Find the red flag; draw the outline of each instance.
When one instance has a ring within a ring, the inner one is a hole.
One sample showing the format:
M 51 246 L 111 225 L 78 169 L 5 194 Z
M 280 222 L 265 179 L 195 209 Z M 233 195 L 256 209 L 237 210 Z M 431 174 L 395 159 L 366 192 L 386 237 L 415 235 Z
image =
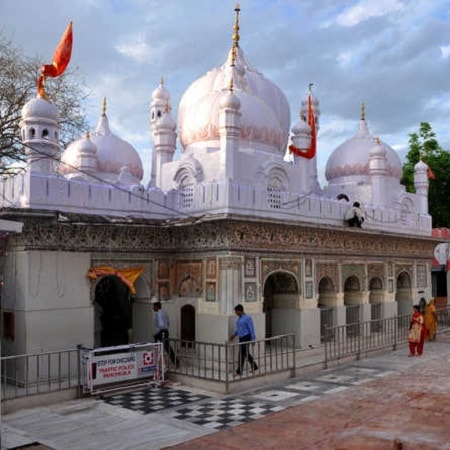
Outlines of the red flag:
M 311 92 L 308 97 L 308 123 L 311 129 L 311 144 L 309 149 L 305 150 L 300 149 L 294 146 L 295 145 L 290 145 L 289 148 L 290 152 L 295 154 L 296 156 L 300 156 L 308 159 L 312 159 L 316 153 L 316 135 L 315 120 L 313 108 L 312 103 Z
M 72 26 L 72 20 L 68 25 L 54 53 L 52 63 L 49 65 L 41 65 L 41 75 L 38 80 L 38 92 L 41 97 L 46 98 L 44 87 L 44 81 L 46 77 L 56 77 L 61 75 L 65 70 L 70 61 L 71 56 L 73 39 Z
M 434 180 L 435 178 L 435 176 L 433 172 L 429 166 L 427 170 L 428 177 L 429 179 Z

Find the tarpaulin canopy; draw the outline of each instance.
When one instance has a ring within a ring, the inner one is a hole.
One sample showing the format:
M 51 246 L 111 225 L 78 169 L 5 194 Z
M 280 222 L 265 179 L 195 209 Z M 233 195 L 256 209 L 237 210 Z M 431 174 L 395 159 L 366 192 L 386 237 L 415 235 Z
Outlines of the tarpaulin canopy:
M 136 294 L 136 290 L 134 284 L 138 277 L 143 273 L 144 269 L 143 267 L 131 268 L 124 268 L 118 269 L 108 266 L 97 266 L 89 269 L 87 276 L 90 280 L 95 280 L 100 277 L 111 275 L 117 276 L 124 284 L 128 286 L 132 294 Z

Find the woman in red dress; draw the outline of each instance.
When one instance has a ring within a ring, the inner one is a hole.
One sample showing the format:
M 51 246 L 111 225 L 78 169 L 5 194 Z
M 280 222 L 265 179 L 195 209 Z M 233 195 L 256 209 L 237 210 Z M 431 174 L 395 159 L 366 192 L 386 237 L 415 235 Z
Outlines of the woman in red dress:
M 420 308 L 418 305 L 414 305 L 413 308 L 414 310 L 411 319 L 409 330 L 408 338 L 409 344 L 410 357 L 415 356 L 417 350 L 417 356 L 421 356 L 423 352 L 424 343 L 425 341 L 426 329 L 424 325 L 424 317 L 420 312 Z

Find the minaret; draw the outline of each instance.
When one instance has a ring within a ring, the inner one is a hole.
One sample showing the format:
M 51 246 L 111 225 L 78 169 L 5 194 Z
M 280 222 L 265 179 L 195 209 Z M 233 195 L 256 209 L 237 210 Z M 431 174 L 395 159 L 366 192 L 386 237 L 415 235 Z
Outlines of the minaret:
M 170 113 L 170 95 L 165 87 L 163 78 L 161 78 L 160 83 L 156 89 L 152 92 L 152 101 L 150 105 L 150 119 L 152 138 L 154 146 L 152 154 L 152 163 L 150 181 L 149 186 L 161 186 L 162 172 L 162 167 L 165 163 L 173 160 L 173 156 L 176 148 L 176 124 Z
M 291 129 L 292 134 L 291 138 L 292 144 L 295 148 L 304 151 L 310 148 L 312 139 L 311 138 L 311 128 L 303 115 L 300 115 L 300 120 Z M 299 156 L 294 153 L 293 160 L 294 165 L 298 167 L 299 172 L 298 177 L 301 184 L 301 192 L 309 192 L 309 160 L 301 156 Z
M 240 122 L 241 114 L 240 109 L 241 103 L 237 95 L 233 92 L 234 86 L 234 71 L 238 45 L 239 39 L 239 17 L 240 7 L 236 4 L 235 13 L 235 22 L 233 28 L 234 31 L 229 72 L 230 79 L 228 89 L 223 91 L 220 98 L 219 125 L 220 147 L 220 173 L 222 178 L 233 179 L 235 175 L 235 157 L 239 151 Z
M 420 213 L 424 214 L 428 214 L 428 202 L 429 180 L 428 176 L 429 172 L 429 167 L 421 160 L 414 166 L 414 183 L 416 194 L 420 199 Z
M 59 142 L 59 112 L 55 105 L 43 98 L 39 95 L 25 104 L 22 110 L 22 119 L 20 123 L 21 135 L 27 162 L 27 171 L 30 173 L 36 173 L 49 174 L 53 173 L 56 166 L 55 159 L 60 149 Z
M 388 192 L 385 190 L 389 188 L 386 183 L 387 167 L 386 149 L 377 136 L 375 145 L 369 151 L 369 175 L 371 180 L 372 190 L 372 197 L 371 201 L 373 206 L 383 206 L 387 204 L 387 200 Z M 362 117 L 364 113 L 364 103 L 362 106 Z
M 239 151 L 240 119 L 241 115 L 240 110 L 241 103 L 239 99 L 233 92 L 233 79 L 231 79 L 229 89 L 222 94 L 220 100 L 219 124 L 220 146 L 220 172 L 222 176 L 228 179 L 233 179 L 235 175 L 235 157 Z
M 90 134 L 91 133 L 87 132 L 85 137 L 80 144 L 79 155 L 79 171 L 83 174 L 81 175 L 85 177 L 96 172 L 97 168 L 97 157 L 96 159 L 97 148 L 95 144 L 90 140 Z
M 170 113 L 170 106 L 168 101 L 165 106 L 165 109 L 161 116 L 158 117 L 152 125 L 153 144 L 154 144 L 152 159 L 152 178 L 150 184 L 151 186 L 162 187 L 163 168 L 164 164 L 172 161 L 176 146 L 176 139 L 177 135 L 176 130 L 176 124 Z

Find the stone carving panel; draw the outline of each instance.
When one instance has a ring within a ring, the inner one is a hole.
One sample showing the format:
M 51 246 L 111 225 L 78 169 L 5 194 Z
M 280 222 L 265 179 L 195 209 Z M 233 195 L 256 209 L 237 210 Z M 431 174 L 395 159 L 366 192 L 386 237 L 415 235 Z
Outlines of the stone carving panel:
M 269 274 L 278 271 L 286 271 L 295 274 L 298 280 L 302 279 L 301 278 L 301 263 L 297 260 L 267 260 L 263 259 L 261 262 L 261 270 L 262 280 L 265 280 Z

